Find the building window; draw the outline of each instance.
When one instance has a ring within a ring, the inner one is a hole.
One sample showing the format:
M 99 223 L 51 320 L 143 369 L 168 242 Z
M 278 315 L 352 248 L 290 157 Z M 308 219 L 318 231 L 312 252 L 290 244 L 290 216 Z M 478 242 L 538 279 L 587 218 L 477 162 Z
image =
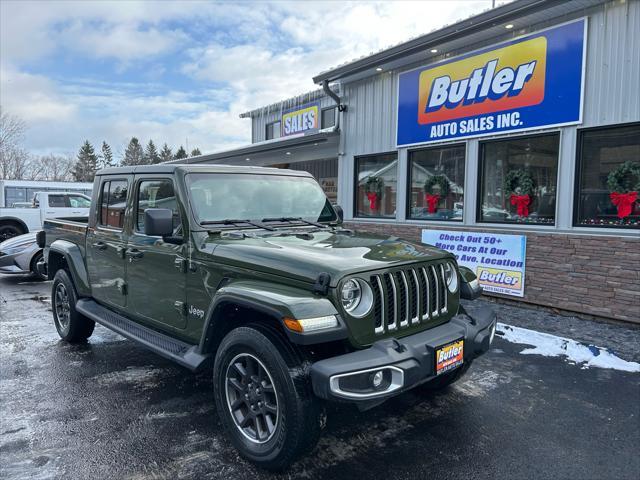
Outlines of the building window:
M 359 217 L 389 217 L 394 218 L 396 214 L 397 164 L 397 153 L 392 153 L 356 158 L 356 210 L 355 215 Z
M 321 115 L 321 127 L 322 129 L 334 127 L 336 123 L 336 110 L 335 106 L 330 108 L 326 108 L 322 110 Z
M 557 176 L 559 143 L 559 133 L 526 137 L 520 137 L 497 141 L 485 142 L 481 143 L 480 164 L 479 207 L 478 218 L 480 222 L 505 223 L 540 224 L 554 225 L 555 221 Z
M 465 165 L 465 145 L 455 145 L 447 147 L 427 149 L 409 152 L 409 182 L 408 217 L 412 219 L 429 220 L 441 220 L 462 221 Z
M 275 122 L 269 123 L 266 126 L 266 140 L 276 139 L 281 137 L 281 124 L 280 120 Z
M 612 127 L 584 130 L 579 133 L 578 146 L 578 183 L 576 187 L 576 210 L 574 218 L 574 226 L 585 226 L 640 228 L 640 123 Z
M 128 185 L 125 180 L 108 181 L 103 183 L 100 201 L 100 207 L 98 223 L 103 226 L 122 229 L 124 224 L 124 216 L 127 198 Z

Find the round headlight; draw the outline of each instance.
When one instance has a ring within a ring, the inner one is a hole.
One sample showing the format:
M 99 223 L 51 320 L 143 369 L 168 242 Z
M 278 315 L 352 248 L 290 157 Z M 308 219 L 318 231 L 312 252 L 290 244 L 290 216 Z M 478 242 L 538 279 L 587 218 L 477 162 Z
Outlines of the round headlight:
M 371 288 L 366 281 L 355 279 L 349 279 L 342 285 L 341 294 L 341 299 L 342 305 L 346 312 L 352 316 L 360 318 L 368 314 L 373 304 L 373 293 Z
M 445 278 L 449 291 L 453 293 L 457 291 L 458 287 L 458 277 L 457 272 L 455 266 L 451 263 L 445 263 L 444 268 Z

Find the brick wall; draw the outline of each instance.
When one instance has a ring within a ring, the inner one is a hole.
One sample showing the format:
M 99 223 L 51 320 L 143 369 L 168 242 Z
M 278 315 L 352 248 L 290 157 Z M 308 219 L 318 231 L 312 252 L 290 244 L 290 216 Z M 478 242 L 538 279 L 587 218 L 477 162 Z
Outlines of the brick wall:
M 498 233 L 513 233 L 527 235 L 525 287 L 524 302 L 580 313 L 640 323 L 640 238 L 578 235 L 502 231 Z M 347 222 L 345 227 L 401 237 L 420 243 L 423 226 Z M 488 231 L 480 228 L 447 228 L 445 230 Z M 490 293 L 491 296 L 521 300 L 515 297 Z M 429 226 L 431 230 L 442 230 L 446 228 Z

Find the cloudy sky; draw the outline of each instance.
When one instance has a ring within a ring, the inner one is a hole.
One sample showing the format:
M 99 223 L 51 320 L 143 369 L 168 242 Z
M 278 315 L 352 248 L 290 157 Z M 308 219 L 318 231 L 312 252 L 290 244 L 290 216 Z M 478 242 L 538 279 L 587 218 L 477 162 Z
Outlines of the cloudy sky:
M 266 2 L 38 1 L 0 0 L 0 102 L 4 111 L 21 117 L 29 126 L 24 146 L 35 154 L 74 154 L 85 138 L 97 145 L 106 139 L 118 157 L 131 136 L 175 146 L 186 143 L 207 153 L 250 143 L 250 121 L 238 118 L 240 113 L 316 88 L 311 81 L 312 75 L 346 61 L 408 39 L 490 8 L 491 0 L 402 2 Z

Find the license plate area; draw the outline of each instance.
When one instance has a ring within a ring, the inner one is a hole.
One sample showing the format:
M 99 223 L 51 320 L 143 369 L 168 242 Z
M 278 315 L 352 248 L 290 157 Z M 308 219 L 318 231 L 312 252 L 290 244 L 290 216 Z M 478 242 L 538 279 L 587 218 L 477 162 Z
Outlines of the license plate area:
M 459 339 L 437 348 L 435 352 L 435 374 L 438 375 L 448 372 L 462 365 L 464 354 L 464 339 Z

